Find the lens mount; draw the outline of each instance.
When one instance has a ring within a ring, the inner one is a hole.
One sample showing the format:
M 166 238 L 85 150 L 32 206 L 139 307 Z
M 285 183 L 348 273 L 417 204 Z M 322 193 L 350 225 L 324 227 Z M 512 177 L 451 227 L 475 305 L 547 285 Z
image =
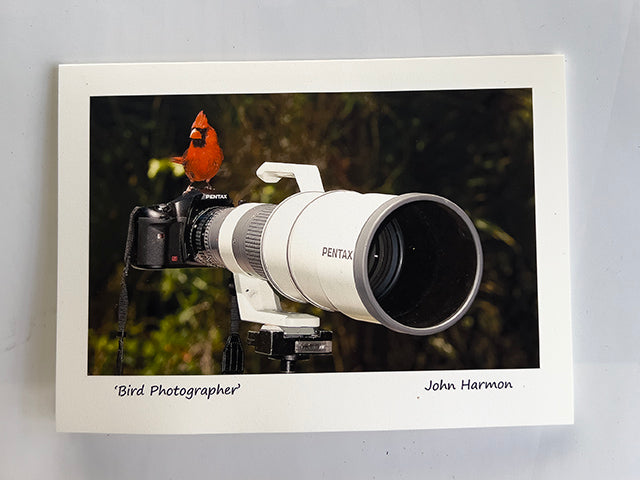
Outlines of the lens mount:
M 188 233 L 189 246 L 196 261 L 204 266 L 217 267 L 225 267 L 224 263 L 220 257 L 217 234 L 222 223 L 227 216 L 233 211 L 233 207 L 210 207 L 197 214 Z

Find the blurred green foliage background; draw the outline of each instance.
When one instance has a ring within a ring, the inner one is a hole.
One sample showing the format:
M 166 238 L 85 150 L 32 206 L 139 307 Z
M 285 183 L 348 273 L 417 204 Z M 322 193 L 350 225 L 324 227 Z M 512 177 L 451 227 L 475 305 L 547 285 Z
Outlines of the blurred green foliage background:
M 283 301 L 285 309 L 309 312 L 321 317 L 321 326 L 334 332 L 334 354 L 330 357 L 319 357 L 299 364 L 299 371 L 375 371 L 457 369 L 538 368 L 539 364 L 535 239 L 532 96 L 530 89 L 456 91 L 268 94 L 187 96 L 180 95 L 101 97 L 91 98 L 90 139 L 90 229 L 89 374 L 115 373 L 117 306 L 129 214 L 134 206 L 162 203 L 180 195 L 189 182 L 170 158 L 186 150 L 190 127 L 198 111 L 204 110 L 217 133 L 226 158 L 213 183 L 218 191 L 229 193 L 235 204 L 240 200 L 277 203 L 297 190 L 293 181 L 284 181 L 274 185 L 263 184 L 254 174 L 263 161 L 310 163 L 318 165 L 326 188 L 397 194 L 412 191 L 439 194 L 459 204 L 473 219 L 482 239 L 485 263 L 482 287 L 470 311 L 458 324 L 443 333 L 428 337 L 413 337 L 304 305 Z M 157 271 L 131 270 L 129 278 L 130 301 L 125 350 L 125 374 L 219 374 L 221 353 L 228 330 L 228 271 L 205 268 Z M 245 344 L 247 373 L 277 372 L 280 364 L 256 354 Z M 243 322 L 242 337 L 249 330 L 253 325 Z

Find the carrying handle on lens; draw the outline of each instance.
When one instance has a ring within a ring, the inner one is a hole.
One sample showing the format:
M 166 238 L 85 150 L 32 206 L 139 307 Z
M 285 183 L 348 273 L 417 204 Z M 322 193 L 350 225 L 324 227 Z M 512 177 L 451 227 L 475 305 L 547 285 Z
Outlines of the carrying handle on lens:
M 314 165 L 285 163 L 271 162 L 265 162 L 256 170 L 256 175 L 262 180 L 267 183 L 276 183 L 282 178 L 294 178 L 301 192 L 309 191 L 324 192 L 324 188 L 318 167 Z
M 241 320 L 285 327 L 319 327 L 319 318 L 312 315 L 282 311 L 280 302 L 273 289 L 267 281 L 240 273 L 234 273 L 234 280 Z M 324 188 L 318 167 L 313 165 L 271 162 L 265 162 L 256 170 L 256 175 L 266 183 L 276 183 L 282 178 L 294 178 L 301 192 L 311 191 L 324 192 Z

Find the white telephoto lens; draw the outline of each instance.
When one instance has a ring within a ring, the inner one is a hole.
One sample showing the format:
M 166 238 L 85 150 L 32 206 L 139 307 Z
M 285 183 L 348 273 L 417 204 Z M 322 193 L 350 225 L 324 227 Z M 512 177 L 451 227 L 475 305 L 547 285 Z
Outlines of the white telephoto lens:
M 219 259 L 232 272 L 260 278 L 267 281 L 275 291 L 292 300 L 311 304 L 328 311 L 338 311 L 354 319 L 380 323 L 395 331 L 415 335 L 433 334 L 450 327 L 466 313 L 478 292 L 483 269 L 482 250 L 478 234 L 469 217 L 453 202 L 435 195 L 416 193 L 392 195 L 337 190 L 328 192 L 303 192 L 290 196 L 278 205 L 264 204 L 245 204 L 218 215 L 212 215 L 210 224 L 203 229 L 206 233 L 205 247 L 213 249 L 209 257 Z

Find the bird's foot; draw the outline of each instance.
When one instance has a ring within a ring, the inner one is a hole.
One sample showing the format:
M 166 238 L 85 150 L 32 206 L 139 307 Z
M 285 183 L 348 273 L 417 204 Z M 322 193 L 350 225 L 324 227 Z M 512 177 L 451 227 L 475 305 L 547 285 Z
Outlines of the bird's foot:
M 208 182 L 210 181 L 203 181 L 201 182 L 194 182 L 195 184 L 195 188 L 196 188 L 202 193 L 206 195 L 207 194 L 211 194 L 215 192 L 215 188 Z

